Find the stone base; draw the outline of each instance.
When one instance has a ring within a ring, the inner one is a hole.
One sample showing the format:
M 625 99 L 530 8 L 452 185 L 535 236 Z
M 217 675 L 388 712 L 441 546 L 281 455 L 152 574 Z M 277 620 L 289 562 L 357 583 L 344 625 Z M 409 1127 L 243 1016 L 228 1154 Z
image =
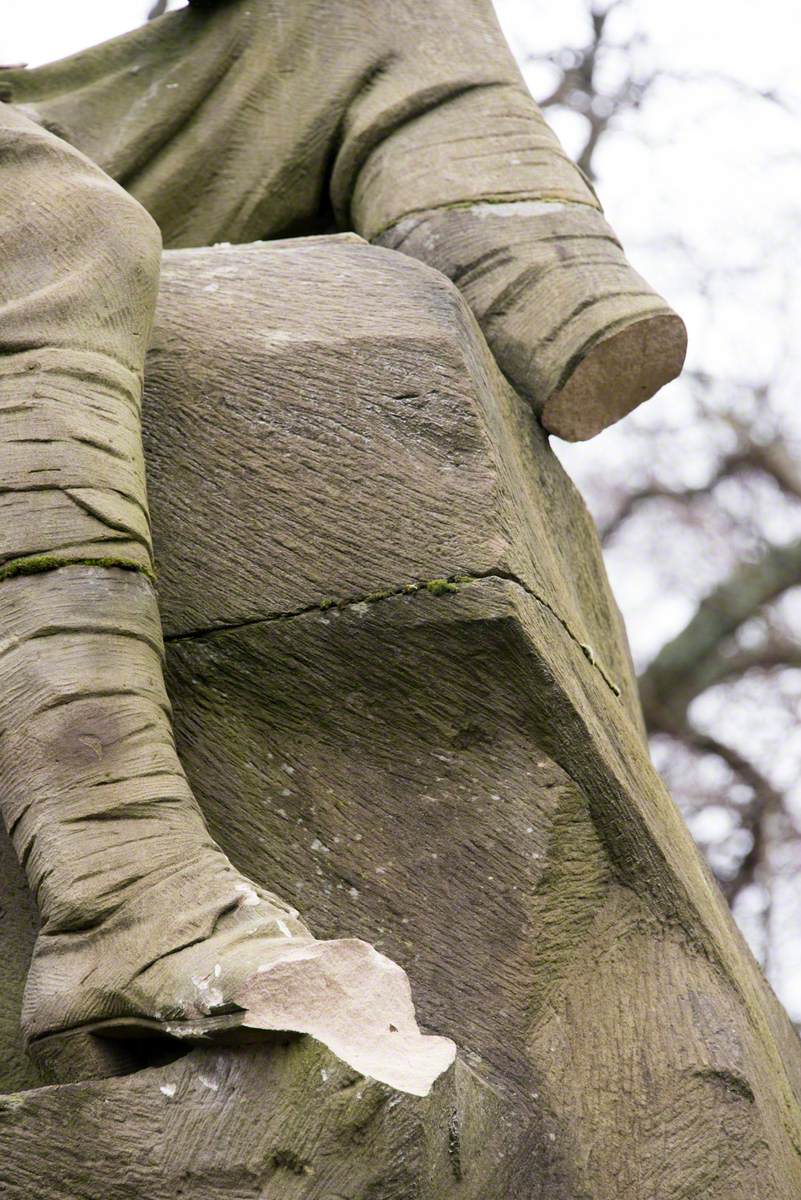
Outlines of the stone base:
M 32 932 L 19 875 L 4 858 L 0 950 L 9 970 L 0 1011 L 0 1063 L 7 1094 L 0 1123 L 0 1177 L 11 1197 L 314 1197 L 323 1200 L 664 1200 L 796 1200 L 801 1193 L 801 1056 L 797 1038 L 741 940 L 674 807 L 649 764 L 626 643 L 590 518 L 524 403 L 500 376 L 468 311 L 445 279 L 410 259 L 345 238 L 168 253 L 148 377 L 146 439 L 171 692 L 182 759 L 215 836 L 244 872 L 296 905 L 319 937 L 355 935 L 372 942 L 407 968 L 423 1028 L 452 1037 L 479 1079 L 460 1064 L 421 1102 L 355 1078 L 312 1043 L 190 1054 L 178 1062 L 109 1081 L 40 1090 L 14 1048 L 22 974 Z
M 28 1091 L 0 1098 L 0 1191 L 6 1200 L 52 1197 L 87 1200 L 326 1200 L 375 1197 L 390 1200 L 423 1196 L 438 1200 L 483 1200 L 514 1168 L 503 1140 L 510 1141 L 499 1097 L 470 1070 L 459 1062 L 440 1079 L 427 1099 L 414 1098 L 357 1075 L 311 1039 L 299 1038 L 282 1044 L 219 1051 L 199 1049 L 165 1067 L 144 1069 L 129 1077 Z

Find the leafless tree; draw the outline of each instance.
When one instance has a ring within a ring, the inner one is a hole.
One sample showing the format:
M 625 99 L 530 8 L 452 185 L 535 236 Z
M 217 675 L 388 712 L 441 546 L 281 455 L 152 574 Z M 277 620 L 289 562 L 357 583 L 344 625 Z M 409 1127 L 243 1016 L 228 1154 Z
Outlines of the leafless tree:
M 635 478 L 611 480 L 603 467 L 592 473 L 590 493 L 605 545 L 611 549 L 630 539 L 635 552 L 658 561 L 664 538 L 687 538 L 689 555 L 700 552 L 720 560 L 715 585 L 699 598 L 684 625 L 645 666 L 640 678 L 643 709 L 657 758 L 691 824 L 712 808 L 726 813 L 725 833 L 700 841 L 735 912 L 748 893 L 759 914 L 763 963 L 769 956 L 772 899 L 779 875 L 801 864 L 801 832 L 788 795 L 795 749 L 781 744 L 780 730 L 796 721 L 801 648 L 793 590 L 801 586 L 801 457 L 795 434 L 772 379 L 738 384 L 698 369 L 684 377 L 696 421 L 703 423 L 711 458 L 706 479 L 689 486 L 676 466 L 671 429 L 632 424 L 626 436 L 640 465 Z M 588 37 L 581 45 L 530 55 L 556 72 L 556 80 L 539 101 L 547 109 L 578 114 L 587 122 L 578 161 L 588 178 L 598 180 L 600 154 L 624 118 L 641 111 L 667 77 L 690 82 L 699 78 L 652 66 L 644 34 L 628 21 L 621 37 L 616 19 L 632 0 L 614 0 L 603 6 L 588 4 Z M 726 712 L 745 695 L 764 718 L 760 736 L 745 738 Z M 704 77 L 777 106 L 785 104 L 778 91 L 750 89 L 739 80 L 712 73 Z M 780 523 L 795 537 L 776 536 Z M 682 580 L 666 580 L 666 585 L 681 588 Z

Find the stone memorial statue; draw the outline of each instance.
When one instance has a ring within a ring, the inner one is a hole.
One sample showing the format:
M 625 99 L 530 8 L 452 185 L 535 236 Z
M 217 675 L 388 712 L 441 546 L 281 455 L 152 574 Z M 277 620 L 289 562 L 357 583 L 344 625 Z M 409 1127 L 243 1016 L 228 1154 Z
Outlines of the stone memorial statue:
M 750 957 L 649 760 L 626 643 L 589 516 L 549 449 L 547 434 L 588 439 L 627 413 L 680 372 L 686 346 L 683 322 L 629 265 L 590 185 L 563 152 L 525 88 L 487 0 L 206 0 L 55 65 L 0 71 L 0 806 L 13 849 L 2 845 L 0 1181 L 9 1197 L 264 1197 L 336 1200 L 782 1198 L 801 1195 L 801 1060 L 796 1035 Z

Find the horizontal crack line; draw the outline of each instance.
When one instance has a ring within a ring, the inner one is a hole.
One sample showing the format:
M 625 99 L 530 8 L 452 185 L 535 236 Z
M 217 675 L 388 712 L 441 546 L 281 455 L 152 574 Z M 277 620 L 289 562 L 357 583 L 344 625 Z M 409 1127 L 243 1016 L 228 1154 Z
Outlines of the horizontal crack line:
M 383 590 L 355 595 L 337 600 L 327 599 L 292 610 L 265 614 L 233 623 L 219 624 L 166 635 L 164 641 L 168 644 L 211 637 L 260 625 L 292 620 L 315 612 L 323 613 L 335 609 L 340 611 L 359 604 L 371 604 L 400 596 L 424 593 L 437 597 L 453 594 L 463 585 L 495 579 L 513 583 L 531 597 L 555 619 L 579 649 L 592 668 L 597 671 L 610 691 L 617 697 L 621 697 L 621 690 L 597 658 L 594 649 L 577 635 L 570 625 L 552 605 L 514 573 L 494 570 L 483 573 L 454 575 L 444 578 L 404 584 Z

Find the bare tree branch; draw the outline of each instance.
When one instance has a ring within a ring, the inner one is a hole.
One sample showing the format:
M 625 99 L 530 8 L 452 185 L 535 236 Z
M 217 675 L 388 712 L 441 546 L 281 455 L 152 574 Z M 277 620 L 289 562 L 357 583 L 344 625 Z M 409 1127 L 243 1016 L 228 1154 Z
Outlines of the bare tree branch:
M 740 678 L 748 672 L 754 670 L 768 671 L 792 668 L 801 669 L 801 644 L 785 638 L 770 637 L 748 650 L 714 656 L 699 665 L 695 680 L 695 695 L 700 695 L 711 687 Z
M 798 464 L 787 451 L 786 446 L 777 439 L 763 445 L 751 442 L 749 449 L 749 457 L 753 464 L 774 479 L 786 496 L 796 500 L 801 500 L 801 469 Z
M 690 72 L 678 72 L 669 70 L 660 72 L 660 77 L 683 83 L 705 83 L 714 82 L 721 83 L 745 96 L 765 101 L 776 105 L 788 113 L 793 111 L 777 91 L 770 89 L 760 89 L 744 81 L 723 72 L 709 70 Z
M 678 72 L 667 69 L 655 70 L 639 76 L 634 72 L 631 51 L 641 39 L 636 36 L 623 43 L 609 42 L 607 35 L 607 21 L 616 9 L 627 5 L 630 0 L 614 0 L 603 8 L 591 4 L 589 11 L 592 33 L 590 41 L 582 47 L 557 53 L 530 55 L 528 61 L 549 62 L 562 72 L 558 82 L 551 93 L 539 101 L 542 108 L 560 106 L 580 114 L 589 123 L 587 137 L 577 157 L 577 164 L 591 181 L 595 179 L 594 160 L 599 143 L 613 122 L 624 112 L 638 109 L 655 83 L 664 79 L 679 83 L 722 83 L 740 93 L 778 105 L 786 111 L 792 111 L 775 90 L 762 90 L 722 72 L 712 71 Z M 596 73 L 603 52 L 611 48 L 629 56 L 629 70 L 619 87 L 611 93 L 604 92 L 597 86 Z
M 613 94 L 605 94 L 597 87 L 596 72 L 600 55 L 607 48 L 606 29 L 608 18 L 614 10 L 627 4 L 629 0 L 614 0 L 604 8 L 593 6 L 589 10 L 592 32 L 591 40 L 584 46 L 569 52 L 569 65 L 565 65 L 565 53 L 530 56 L 529 61 L 547 61 L 559 68 L 561 76 L 554 90 L 539 103 L 542 108 L 561 106 L 578 113 L 586 119 L 589 127 L 586 140 L 577 157 L 577 163 L 590 181 L 594 180 L 594 156 L 601 139 L 614 119 L 625 109 L 638 107 L 653 78 L 635 79 L 630 73 Z M 625 51 L 630 48 L 628 44 L 614 48 Z
M 690 702 L 699 694 L 700 671 L 742 624 L 759 613 L 764 606 L 801 581 L 801 538 L 784 545 L 769 545 L 757 561 L 739 564 L 729 577 L 705 598 L 683 630 L 666 644 L 640 677 L 640 689 L 646 720 L 652 729 L 666 729 L 682 720 Z
M 645 504 L 658 500 L 680 505 L 688 505 L 699 499 L 707 498 L 721 480 L 730 476 L 747 464 L 747 460 L 738 452 L 725 457 L 708 481 L 701 486 L 681 489 L 673 489 L 660 484 L 654 483 L 632 491 L 623 497 L 617 510 L 606 522 L 599 526 L 599 534 L 604 547 L 636 511 Z
M 737 807 L 741 826 L 750 835 L 751 843 L 734 873 L 722 877 L 718 874 L 718 881 L 730 905 L 741 891 L 757 882 L 766 882 L 767 862 L 770 838 L 770 825 L 773 818 L 784 810 L 784 797 L 757 768 L 734 747 L 688 724 L 684 724 L 679 728 L 673 729 L 673 736 L 698 753 L 714 755 L 723 761 L 739 779 L 749 787 L 753 798 L 745 808 Z

